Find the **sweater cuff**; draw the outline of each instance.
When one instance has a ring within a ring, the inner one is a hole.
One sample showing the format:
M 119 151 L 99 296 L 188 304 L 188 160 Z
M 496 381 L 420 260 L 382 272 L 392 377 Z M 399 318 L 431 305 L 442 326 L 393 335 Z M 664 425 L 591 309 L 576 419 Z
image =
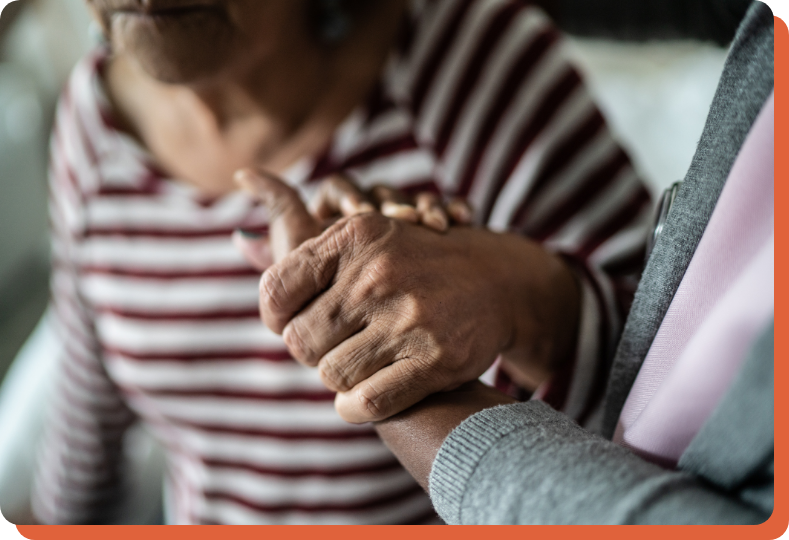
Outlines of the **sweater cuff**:
M 442 445 L 433 464 L 429 480 L 429 493 L 436 511 L 449 524 L 460 524 L 463 498 L 469 482 L 477 467 L 489 450 L 495 446 L 501 438 L 527 425 L 533 425 L 536 417 L 557 412 L 540 400 L 508 405 L 502 405 L 481 411 L 468 418 L 452 431 Z

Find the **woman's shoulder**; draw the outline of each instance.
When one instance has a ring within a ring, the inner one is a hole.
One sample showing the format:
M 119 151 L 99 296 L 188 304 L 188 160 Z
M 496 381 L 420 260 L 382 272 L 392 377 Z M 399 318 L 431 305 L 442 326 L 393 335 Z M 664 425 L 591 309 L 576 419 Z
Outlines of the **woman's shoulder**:
M 524 0 L 412 0 L 408 30 L 404 35 L 396 69 L 392 70 L 395 93 L 400 99 L 410 101 L 418 113 L 431 91 L 452 92 L 460 86 L 470 86 L 484 70 L 490 70 L 492 65 L 514 58 L 514 54 L 527 47 L 536 37 L 545 32 L 557 33 L 551 21 L 539 8 Z
M 86 131 L 86 135 L 99 135 L 103 129 L 111 128 L 109 120 L 110 103 L 103 86 L 102 75 L 109 57 L 109 53 L 103 46 L 89 52 L 75 65 L 61 94 L 56 121 L 56 125 L 69 129 L 75 129 L 80 128 Z
M 109 59 L 109 51 L 104 47 L 100 47 L 86 54 L 75 66 L 60 96 L 52 134 L 51 157 L 53 174 L 68 174 L 81 192 L 88 194 L 115 189 L 136 189 L 141 180 L 151 176 L 151 170 L 147 153 L 132 139 L 123 133 L 115 120 L 111 102 L 104 85 L 103 78 Z

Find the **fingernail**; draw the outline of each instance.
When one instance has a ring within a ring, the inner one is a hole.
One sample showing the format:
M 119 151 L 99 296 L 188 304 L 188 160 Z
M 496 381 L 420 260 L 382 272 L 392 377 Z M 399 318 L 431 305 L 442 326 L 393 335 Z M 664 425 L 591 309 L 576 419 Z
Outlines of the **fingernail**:
M 430 225 L 437 230 L 442 232 L 447 230 L 448 226 L 448 221 L 446 215 L 441 211 L 436 209 L 432 209 L 428 211 L 425 217 L 430 221 Z
M 343 197 L 340 201 L 340 209 L 341 213 L 345 216 L 351 216 L 356 215 L 359 211 L 359 206 L 358 201 L 348 197 Z
M 464 203 L 457 201 L 450 203 L 447 208 L 448 211 L 456 222 L 463 224 L 471 224 L 473 217 L 470 208 Z
M 398 219 L 415 223 L 419 222 L 419 215 L 414 207 L 404 204 L 399 204 L 388 201 L 385 201 L 381 207 L 381 213 L 385 216 L 395 219 Z
M 259 239 L 263 237 L 263 235 L 252 231 L 241 228 L 237 228 L 236 230 L 239 234 L 248 239 L 253 240 Z
M 363 202 L 359 205 L 358 209 L 359 213 L 368 213 L 375 212 L 376 210 L 375 206 L 368 202 Z

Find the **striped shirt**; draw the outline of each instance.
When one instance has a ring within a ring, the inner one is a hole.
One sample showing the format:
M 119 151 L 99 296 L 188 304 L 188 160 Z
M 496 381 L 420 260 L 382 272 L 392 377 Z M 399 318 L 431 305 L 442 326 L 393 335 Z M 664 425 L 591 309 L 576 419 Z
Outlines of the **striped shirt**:
M 145 150 L 116 127 L 100 78 L 107 54 L 98 51 L 77 65 L 59 104 L 51 151 L 51 216 L 53 232 L 53 302 L 64 343 L 57 386 L 39 458 L 32 503 L 39 519 L 52 523 L 96 522 L 106 515 L 122 487 L 122 437 L 129 424 L 141 419 L 164 446 L 168 455 L 166 514 L 171 523 L 415 523 L 433 518 L 430 501 L 369 427 L 345 424 L 333 409 L 333 395 L 322 386 L 317 373 L 291 359 L 280 337 L 261 325 L 257 309 L 259 275 L 233 247 L 229 236 L 235 228 L 266 231 L 266 210 L 239 191 L 208 202 L 194 189 L 161 173 Z M 474 205 L 477 223 L 528 234 L 564 256 L 575 270 L 584 289 L 579 353 L 565 370 L 539 390 L 543 398 L 582 421 L 590 421 L 601 396 L 609 358 L 643 258 L 643 230 L 650 198 L 565 55 L 563 41 L 541 12 L 518 0 L 415 0 L 401 38 L 369 99 L 345 120 L 322 155 L 305 157 L 284 176 L 308 198 L 321 178 L 337 171 L 349 174 L 362 188 L 381 182 L 406 191 L 433 190 L 445 196 L 464 196 Z

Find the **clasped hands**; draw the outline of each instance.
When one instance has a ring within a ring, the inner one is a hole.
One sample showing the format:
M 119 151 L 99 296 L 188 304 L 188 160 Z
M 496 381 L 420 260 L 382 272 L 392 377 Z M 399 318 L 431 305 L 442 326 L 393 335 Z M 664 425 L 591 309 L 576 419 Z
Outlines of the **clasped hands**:
M 435 196 L 418 196 L 416 208 L 398 203 L 396 193 L 382 188 L 369 200 L 348 181 L 337 178 L 326 181 L 310 212 L 296 191 L 272 174 L 243 170 L 236 175 L 237 182 L 266 206 L 269 212 L 269 238 L 252 241 L 236 234 L 235 241 L 248 260 L 264 271 L 260 283 L 260 309 L 263 323 L 281 335 L 292 355 L 300 363 L 317 368 L 326 387 L 337 392 L 335 407 L 344 420 L 355 423 L 384 420 L 437 392 L 448 391 L 479 377 L 501 355 L 508 368 L 529 385 L 536 386 L 573 354 L 578 321 L 579 293 L 575 279 L 563 260 L 524 237 L 467 226 L 447 227 L 451 217 L 456 223 L 466 221 L 470 213 L 461 204 L 444 208 Z M 324 229 L 326 219 L 341 217 Z

